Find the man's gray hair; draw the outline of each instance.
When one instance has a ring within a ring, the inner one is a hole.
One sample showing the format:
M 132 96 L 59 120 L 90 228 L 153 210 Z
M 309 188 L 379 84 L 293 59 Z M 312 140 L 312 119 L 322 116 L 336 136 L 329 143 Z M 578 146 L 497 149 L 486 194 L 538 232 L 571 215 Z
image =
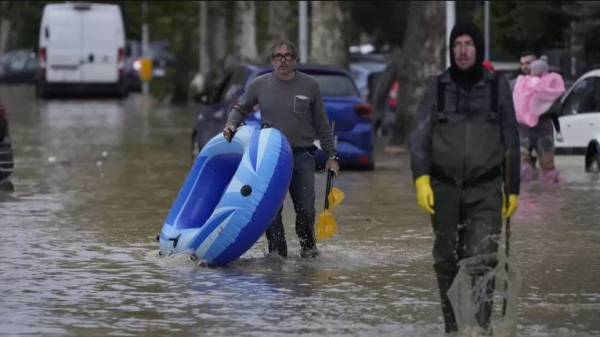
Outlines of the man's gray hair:
M 288 41 L 278 41 L 273 44 L 270 49 L 270 58 L 273 58 L 276 50 L 282 46 L 286 45 L 291 49 L 294 56 L 295 58 L 297 54 L 297 50 L 296 47 L 292 42 Z

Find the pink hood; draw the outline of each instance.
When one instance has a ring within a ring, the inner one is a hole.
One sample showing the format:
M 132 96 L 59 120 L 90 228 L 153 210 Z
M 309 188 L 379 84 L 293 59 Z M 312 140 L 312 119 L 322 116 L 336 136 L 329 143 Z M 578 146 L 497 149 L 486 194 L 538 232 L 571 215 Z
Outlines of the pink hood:
M 513 98 L 516 116 L 518 123 L 531 127 L 536 126 L 540 116 L 549 110 L 552 105 L 565 91 L 564 83 L 562 78 L 559 74 L 553 73 L 548 73 L 539 77 L 528 75 L 520 75 L 517 80 L 513 92 Z

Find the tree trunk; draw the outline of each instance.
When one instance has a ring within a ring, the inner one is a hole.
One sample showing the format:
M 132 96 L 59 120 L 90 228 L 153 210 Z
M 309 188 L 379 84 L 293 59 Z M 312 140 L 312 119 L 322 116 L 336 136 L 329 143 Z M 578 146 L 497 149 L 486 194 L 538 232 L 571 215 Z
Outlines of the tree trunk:
M 235 2 L 234 49 L 234 53 L 235 61 L 241 62 L 256 61 L 258 54 L 256 40 L 256 10 L 254 1 L 237 1 Z
M 0 4 L 0 56 L 4 54 L 7 50 L 8 42 L 11 31 L 11 22 L 7 19 L 6 14 L 8 13 L 9 5 L 8 1 L 1 1 Z
M 400 85 L 398 99 L 397 124 L 390 141 L 391 145 L 405 146 L 412 126 L 413 117 L 416 112 L 416 106 L 421 96 L 424 82 L 428 76 L 440 74 L 443 68 L 446 50 L 445 41 L 445 1 L 410 1 L 406 35 L 402 49 L 402 56 L 398 61 L 398 74 Z
M 179 35 L 181 43 L 177 56 L 178 62 L 175 71 L 175 77 L 173 94 L 172 99 L 172 103 L 176 104 L 181 103 L 186 103 L 188 100 L 188 87 L 190 78 L 189 77 L 191 66 L 191 59 L 192 51 L 191 47 L 192 43 L 192 30 L 191 25 L 182 20 L 180 24 L 180 31 Z
M 208 71 L 210 68 L 210 63 L 208 37 L 209 34 L 208 29 L 209 26 L 208 21 L 208 1 L 200 1 L 199 8 L 200 19 L 199 24 L 199 53 L 198 51 L 199 59 L 199 72 L 203 77 L 207 75 Z
M 208 41 L 210 48 L 208 49 L 209 57 L 211 61 L 211 66 L 209 69 L 209 73 L 205 81 L 205 86 L 208 88 L 216 86 L 222 78 L 224 73 L 225 61 L 229 48 L 228 47 L 228 40 L 229 32 L 227 23 L 227 19 L 229 12 L 226 1 L 211 1 L 208 3 L 209 11 L 208 28 L 209 32 L 208 37 Z
M 340 1 L 310 1 L 312 17 L 310 58 L 311 62 L 322 64 L 326 64 L 342 66 L 347 66 L 348 60 L 348 49 L 344 33 L 345 13 L 342 9 Z
M 4 54 L 6 52 L 9 38 L 11 31 L 11 22 L 8 20 L 3 18 L 1 19 L 0 20 L 0 56 Z
M 268 60 L 271 45 L 276 42 L 282 40 L 289 40 L 288 31 L 288 27 L 292 14 L 292 10 L 290 1 L 269 1 L 269 5 L 268 9 L 269 13 L 269 18 L 267 35 L 267 39 L 262 56 Z

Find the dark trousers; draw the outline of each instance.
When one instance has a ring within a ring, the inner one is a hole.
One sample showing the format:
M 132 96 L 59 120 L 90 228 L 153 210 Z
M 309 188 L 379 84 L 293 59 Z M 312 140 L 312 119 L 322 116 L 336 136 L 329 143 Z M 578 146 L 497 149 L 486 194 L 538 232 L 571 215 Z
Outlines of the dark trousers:
M 434 205 L 435 213 L 432 217 L 432 221 L 435 238 L 433 253 L 435 263 L 434 267 L 438 281 L 446 332 L 452 332 L 458 329 L 453 309 L 447 294 L 458 272 L 458 262 L 463 259 L 475 257 L 475 263 L 470 265 L 470 271 L 474 283 L 494 269 L 497 264 L 496 256 L 502 227 L 501 211 L 502 199 L 502 179 L 499 177 L 494 180 L 469 188 L 461 188 L 432 178 L 432 188 L 434 192 Z M 494 288 L 494 281 L 489 281 L 485 288 L 486 292 L 476 301 L 476 318 L 481 327 L 488 332 L 491 328 L 490 321 Z
M 295 226 L 302 250 L 316 248 L 316 243 L 314 231 L 315 215 L 315 161 L 314 152 L 306 150 L 294 151 L 294 166 L 289 191 L 291 198 L 293 202 L 296 215 L 296 222 Z M 287 257 L 287 246 L 282 218 L 283 203 L 278 213 L 266 232 L 268 243 L 269 252 L 277 251 L 280 256 Z

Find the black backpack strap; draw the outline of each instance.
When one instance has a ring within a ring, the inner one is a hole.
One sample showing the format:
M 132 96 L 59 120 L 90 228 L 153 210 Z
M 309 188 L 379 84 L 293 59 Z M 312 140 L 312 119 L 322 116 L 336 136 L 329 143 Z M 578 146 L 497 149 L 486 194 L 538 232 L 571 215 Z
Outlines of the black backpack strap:
M 441 74 L 437 79 L 437 111 L 439 112 L 443 112 L 445 108 L 445 85 L 446 84 L 441 81 Z
M 497 75 L 494 75 L 492 82 L 491 89 L 491 111 L 493 112 L 497 112 L 498 110 L 498 106 L 499 86 L 499 80 Z
M 448 119 L 445 112 L 445 92 L 446 84 L 441 81 L 442 74 L 437 79 L 437 114 L 436 114 L 438 122 L 443 123 L 447 122 L 449 120 Z
M 498 76 L 494 74 L 491 85 L 491 98 L 490 113 L 488 117 L 488 120 L 492 122 L 497 122 L 498 120 L 498 111 L 499 89 L 499 80 Z

